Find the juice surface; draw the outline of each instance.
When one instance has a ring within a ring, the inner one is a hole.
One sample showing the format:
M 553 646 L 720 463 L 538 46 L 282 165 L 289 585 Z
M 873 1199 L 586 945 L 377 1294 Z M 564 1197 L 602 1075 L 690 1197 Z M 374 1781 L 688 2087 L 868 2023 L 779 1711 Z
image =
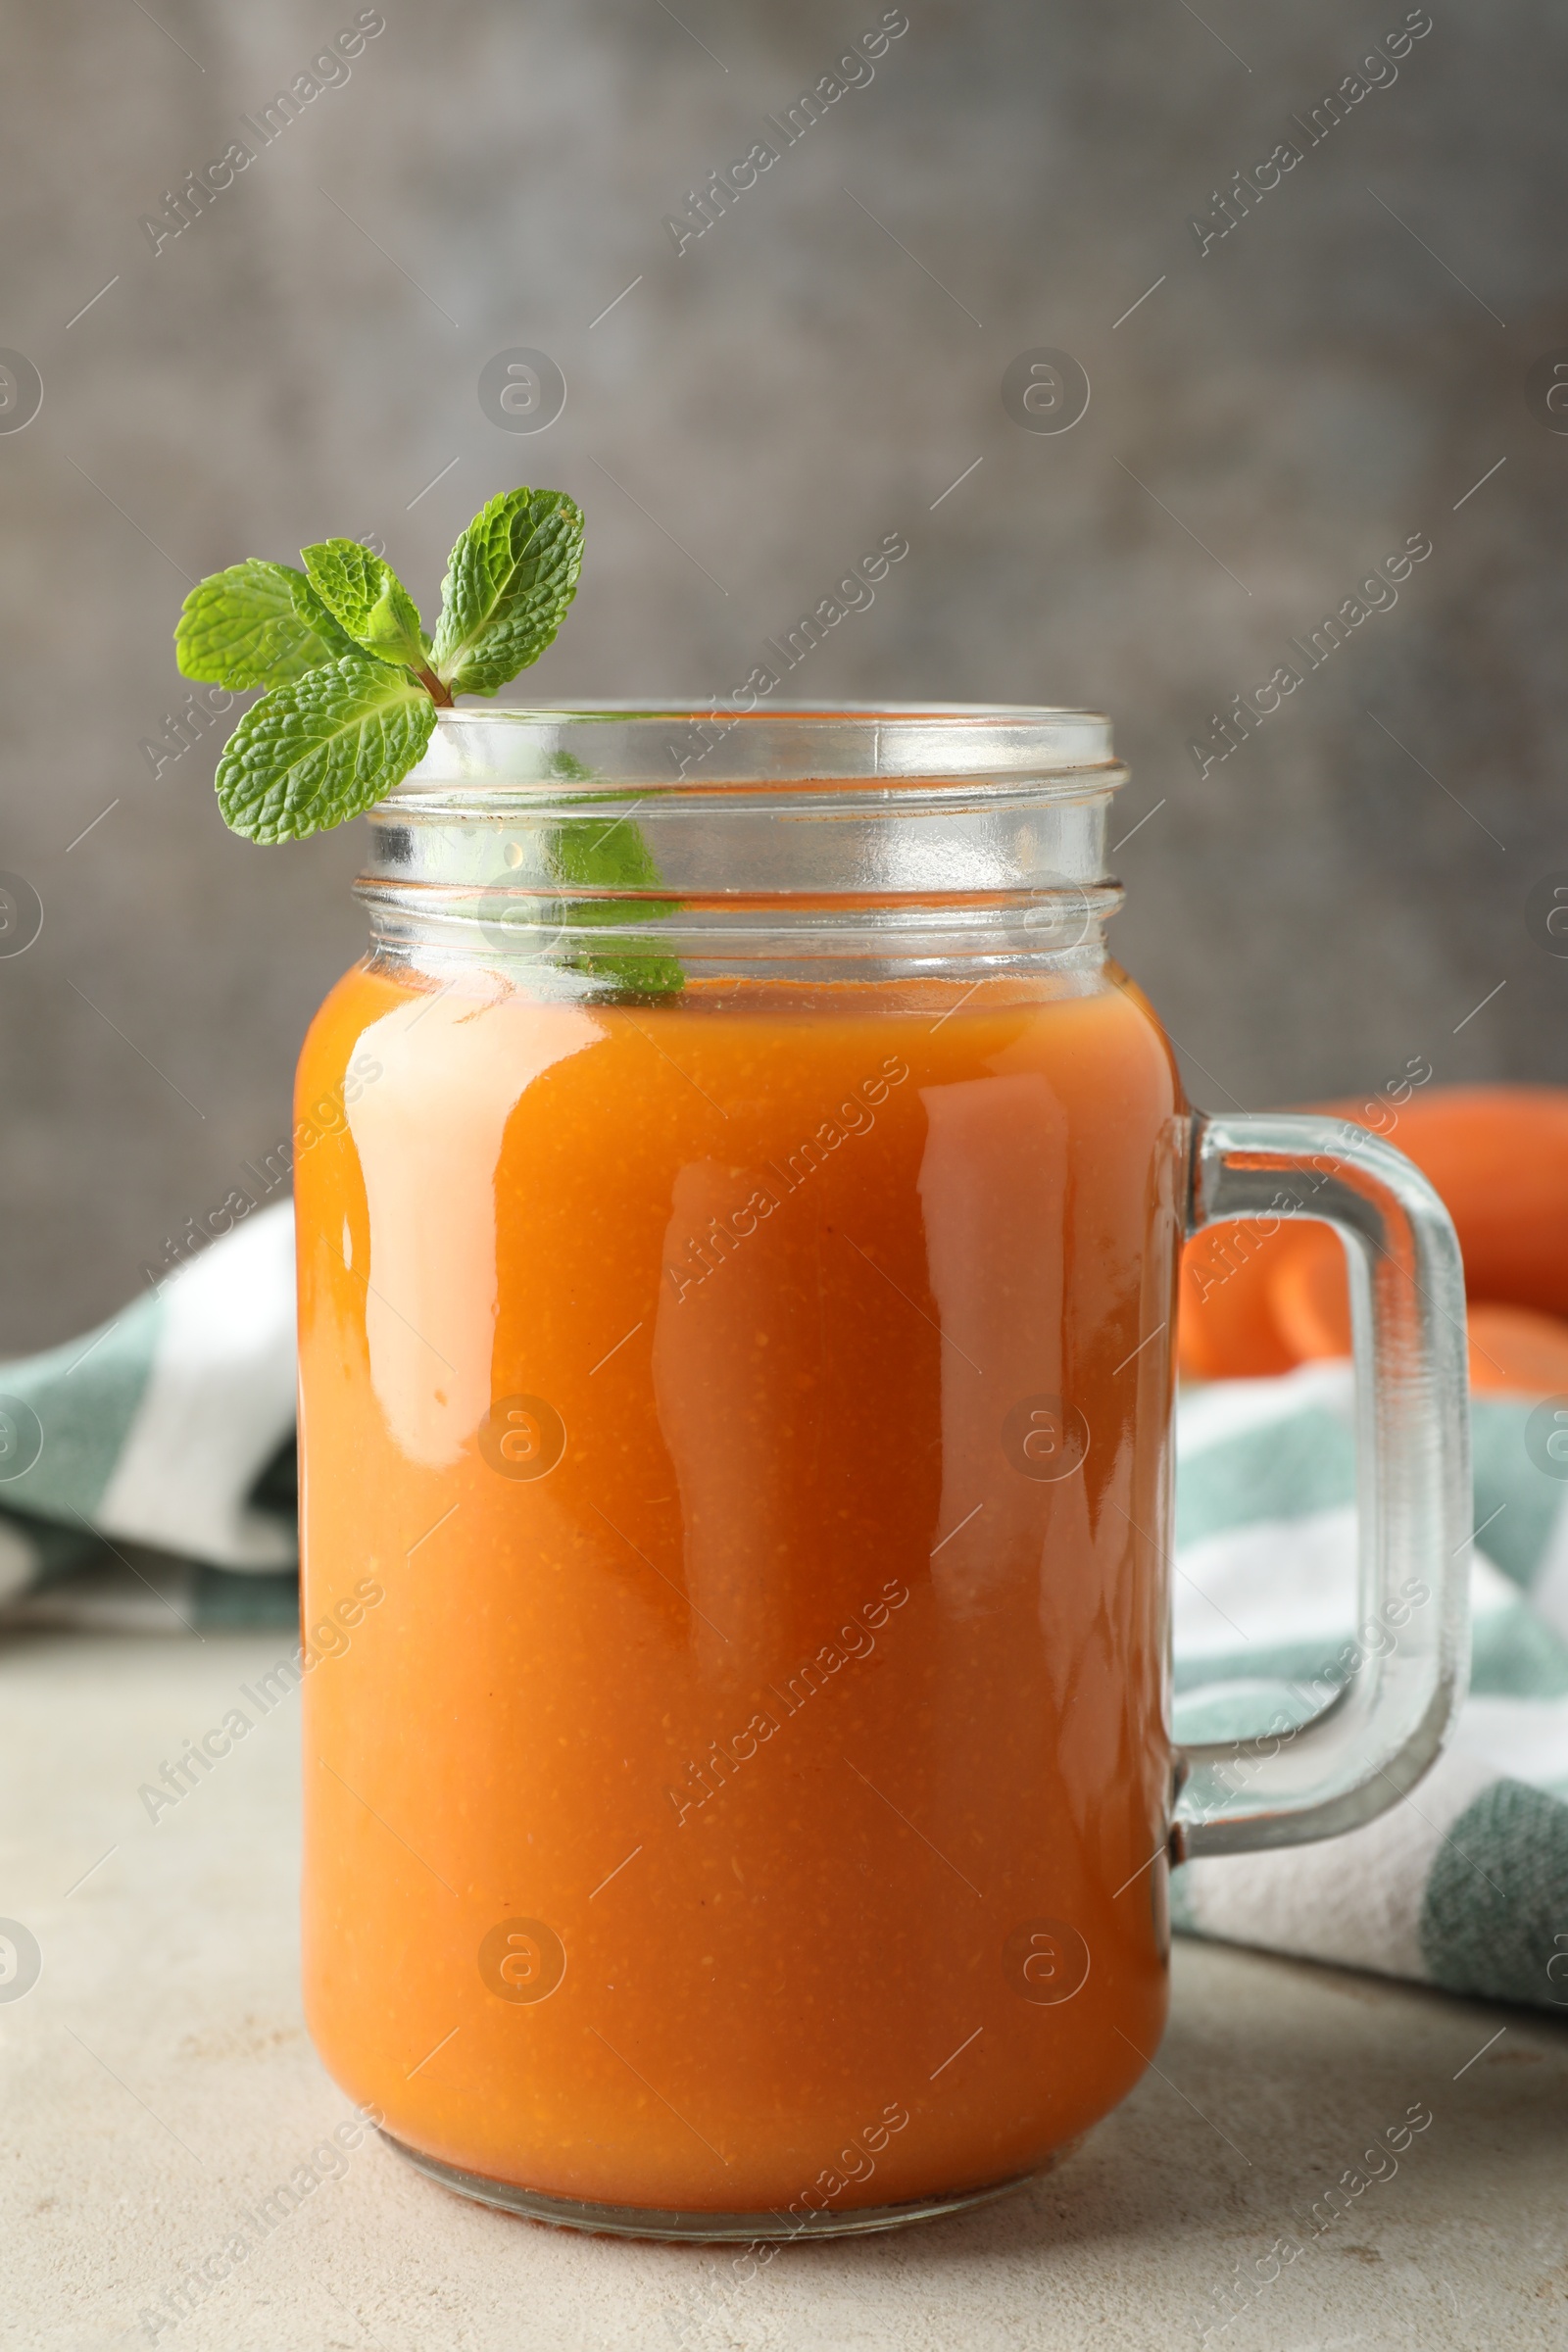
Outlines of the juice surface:
M 452 986 L 373 963 L 347 974 L 316 1019 L 301 1064 L 297 1115 L 320 1131 L 298 1157 L 306 1680 L 306 1984 L 311 2028 L 329 2070 L 402 2140 L 448 2163 L 558 2196 L 658 2210 L 840 2212 L 1001 2181 L 1039 2166 L 1120 2099 L 1157 2044 L 1165 2007 L 1167 1440 L 1182 1103 L 1165 1040 L 1134 992 L 1098 978 L 1072 996 L 991 982 L 943 1012 L 858 988 L 692 990 L 664 1004 L 536 1004 L 478 971 Z

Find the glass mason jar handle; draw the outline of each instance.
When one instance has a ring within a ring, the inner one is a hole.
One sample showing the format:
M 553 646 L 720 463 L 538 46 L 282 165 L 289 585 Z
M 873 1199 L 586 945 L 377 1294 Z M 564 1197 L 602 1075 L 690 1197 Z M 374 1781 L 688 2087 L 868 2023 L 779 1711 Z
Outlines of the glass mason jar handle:
M 1173 1858 L 1271 1847 L 1325 1838 L 1362 1826 L 1406 1794 L 1438 1755 L 1467 1682 L 1471 1492 L 1463 1267 L 1453 1225 L 1432 1185 L 1399 1152 L 1353 1124 L 1320 1115 L 1243 1114 L 1194 1119 L 1189 1232 L 1226 1221 L 1302 1215 L 1332 1225 L 1344 1243 L 1348 1265 L 1357 1399 L 1356 1451 L 1360 1605 L 1353 1670 L 1334 1697 L 1299 1729 L 1259 1740 L 1192 1744 L 1176 1751 L 1186 1770 L 1173 1817 Z

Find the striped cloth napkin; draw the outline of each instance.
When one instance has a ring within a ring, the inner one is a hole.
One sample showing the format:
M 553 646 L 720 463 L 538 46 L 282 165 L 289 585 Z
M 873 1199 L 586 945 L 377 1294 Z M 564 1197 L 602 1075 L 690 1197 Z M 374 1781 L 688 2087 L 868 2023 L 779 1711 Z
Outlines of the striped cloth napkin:
M 1525 1443 L 1534 1400 L 1472 1397 L 1475 1509 L 1471 1597 L 1473 1657 L 1469 1691 L 1446 1750 L 1411 1794 L 1364 1829 L 1331 1840 L 1238 1858 L 1210 1857 L 1189 1863 L 1172 1878 L 1173 1924 L 1186 1932 L 1431 1983 L 1452 1990 L 1568 2010 L 1568 1482 L 1538 1466 Z M 1330 1360 L 1277 1378 L 1214 1383 L 1184 1394 L 1179 1408 L 1174 1596 L 1176 1734 L 1186 1740 L 1254 1737 L 1311 1712 L 1304 1688 L 1342 1681 L 1357 1614 L 1352 1386 L 1349 1365 Z
M 0 1367 L 0 1628 L 41 1624 L 125 1632 L 296 1624 L 292 1210 L 284 1203 L 257 1214 L 92 1334 L 43 1355 Z M 1476 1549 L 1472 1573 L 1473 1661 L 1470 1690 L 1448 1749 L 1412 1794 L 1365 1829 L 1321 1844 L 1187 1864 L 1172 1880 L 1173 1921 L 1181 1931 L 1568 2011 L 1568 1483 L 1539 1466 L 1524 1444 L 1530 1401 L 1473 1399 Z M 1180 1397 L 1174 1594 L 1176 1735 L 1187 1740 L 1256 1736 L 1310 1712 L 1305 1687 L 1336 1681 L 1357 1618 L 1350 1368 L 1329 1361 L 1275 1378 L 1197 1386 Z
M 296 1388 L 292 1206 L 286 1202 L 261 1211 L 98 1328 L 66 1346 L 0 1367 L 0 1627 L 30 1625 L 131 1632 L 294 1624 L 298 1614 L 294 1438 Z

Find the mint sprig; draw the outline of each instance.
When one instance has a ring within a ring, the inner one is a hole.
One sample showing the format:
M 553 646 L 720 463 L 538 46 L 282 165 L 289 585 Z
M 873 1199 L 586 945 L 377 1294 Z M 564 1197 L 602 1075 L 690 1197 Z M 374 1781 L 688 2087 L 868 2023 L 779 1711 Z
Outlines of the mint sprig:
M 206 578 L 186 598 L 175 633 L 176 661 L 185 676 L 236 690 L 262 686 L 267 693 L 242 717 L 220 760 L 216 781 L 220 810 L 233 831 L 265 844 L 302 839 L 349 820 L 384 798 L 417 762 L 434 728 L 436 711 L 464 692 L 491 696 L 549 648 L 570 605 L 580 571 L 584 525 L 581 511 L 566 494 L 523 486 L 494 498 L 460 536 L 451 554 L 435 639 L 427 638 L 413 599 L 386 562 L 353 541 L 333 538 L 303 550 L 304 570 L 255 558 Z

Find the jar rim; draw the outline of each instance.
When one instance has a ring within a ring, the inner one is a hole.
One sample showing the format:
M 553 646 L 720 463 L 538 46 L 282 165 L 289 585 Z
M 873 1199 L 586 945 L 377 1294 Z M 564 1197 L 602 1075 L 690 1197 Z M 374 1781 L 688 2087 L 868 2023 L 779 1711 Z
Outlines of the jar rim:
M 925 702 L 793 702 L 758 695 L 748 707 L 702 700 L 616 699 L 442 709 L 422 758 L 391 798 L 406 803 L 443 792 L 503 787 L 636 786 L 640 791 L 775 788 L 796 783 L 848 787 L 895 782 L 1023 781 L 1094 775 L 1110 783 L 1121 780 L 1112 756 L 1110 718 L 1096 710 L 1054 706 Z
M 443 726 L 501 721 L 552 725 L 567 721 L 601 721 L 622 723 L 638 719 L 719 718 L 747 725 L 786 716 L 793 723 L 863 723 L 914 721 L 947 724 L 1061 722 L 1064 718 L 1095 726 L 1109 725 L 1107 714 L 1087 707 L 992 703 L 867 701 L 845 700 L 829 703 L 768 698 L 767 702 L 744 710 L 697 698 L 589 698 L 524 705 L 469 704 L 440 709 L 436 720 Z

